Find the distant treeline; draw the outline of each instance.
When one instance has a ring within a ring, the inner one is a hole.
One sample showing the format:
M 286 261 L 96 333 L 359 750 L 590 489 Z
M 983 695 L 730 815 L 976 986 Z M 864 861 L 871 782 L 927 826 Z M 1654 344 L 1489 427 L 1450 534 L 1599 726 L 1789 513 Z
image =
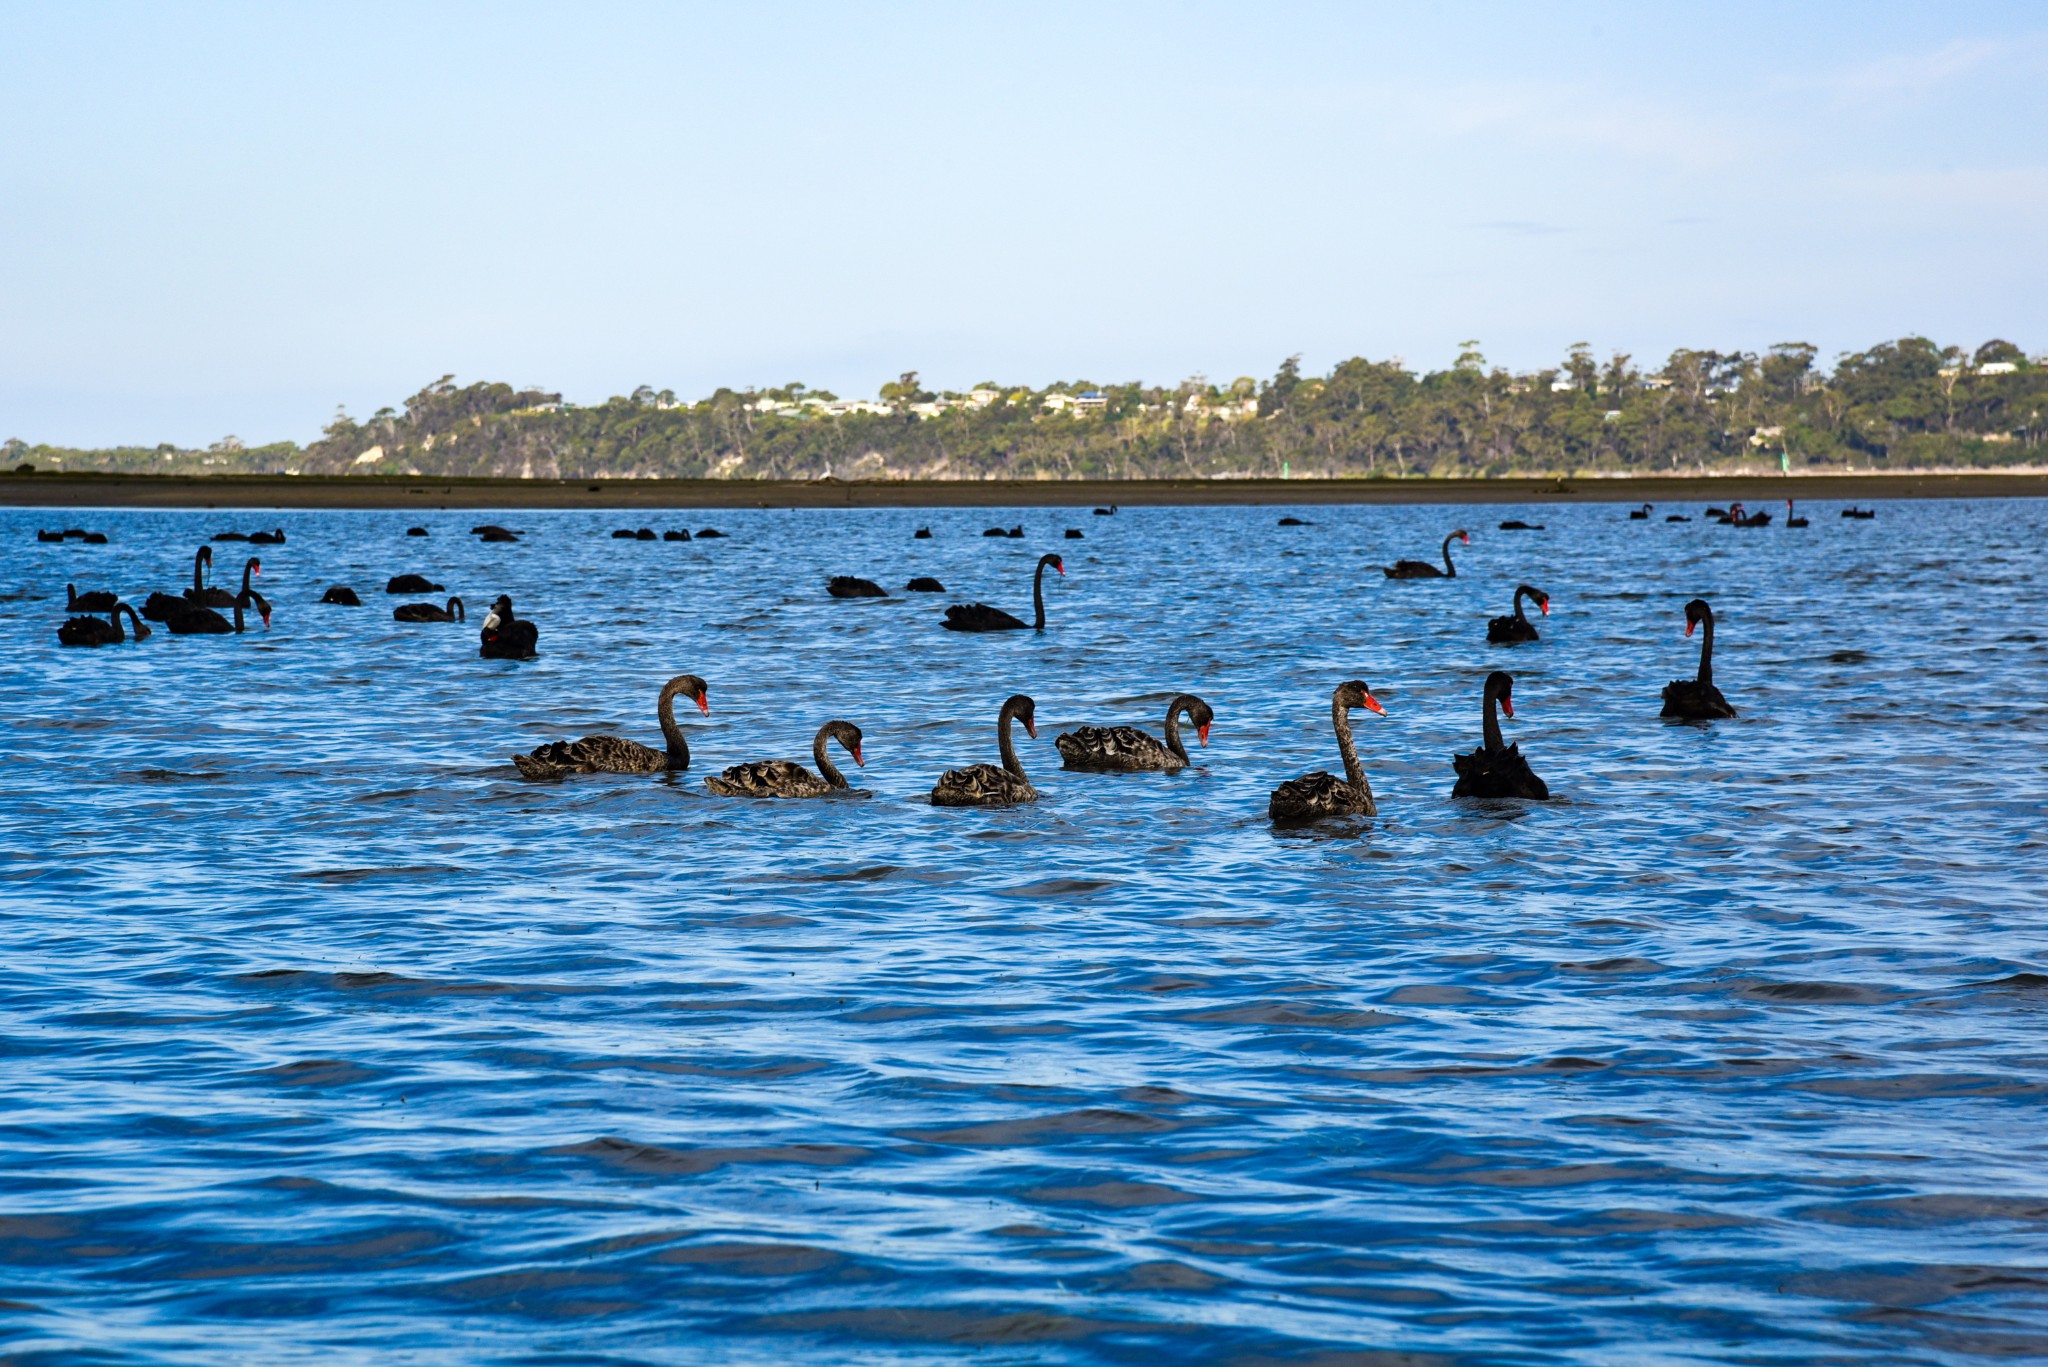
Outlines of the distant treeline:
M 700 477 L 1113 478 L 1292 475 L 1391 477 L 1616 472 L 1655 473 L 1770 468 L 1908 469 L 2009 466 L 2042 460 L 2043 417 L 2048 411 L 2048 363 L 2001 339 L 1967 350 L 1912 336 L 1839 357 L 1830 372 L 1816 367 L 1814 346 L 1785 342 L 1761 354 L 1679 350 L 1652 374 L 1618 354 L 1602 362 L 1581 344 L 1560 367 L 1521 374 L 1490 366 L 1471 343 L 1451 368 L 1418 375 L 1397 361 L 1346 360 L 1325 376 L 1304 375 L 1291 358 L 1268 380 L 1216 385 L 1198 377 L 1175 387 L 1074 382 L 1037 389 L 986 383 L 968 394 L 934 394 L 907 372 L 872 401 L 849 403 L 799 385 L 717 393 L 694 403 L 645 387 L 595 406 L 565 405 L 558 394 L 443 378 L 362 422 L 340 412 L 315 444 L 247 447 L 230 437 L 202 451 L 162 447 L 85 451 L 7 442 L 6 465 L 74 470 L 336 473 L 572 478 Z

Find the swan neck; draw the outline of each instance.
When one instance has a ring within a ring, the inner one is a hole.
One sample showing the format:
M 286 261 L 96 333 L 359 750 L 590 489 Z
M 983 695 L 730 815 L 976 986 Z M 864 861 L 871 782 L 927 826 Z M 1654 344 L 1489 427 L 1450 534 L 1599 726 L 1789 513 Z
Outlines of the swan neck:
M 236 634 L 241 634 L 245 631 L 244 612 L 244 605 L 245 595 L 237 597 L 233 605 L 233 629 Z
M 1034 630 L 1044 631 L 1046 619 L 1043 592 L 1043 574 L 1047 563 L 1041 559 L 1034 575 L 1033 601 L 1034 605 Z
M 1487 689 L 1484 696 L 1484 712 L 1483 735 L 1484 747 L 1489 752 L 1496 752 L 1504 748 L 1504 742 L 1497 715 L 1497 699 L 1493 690 Z
M 1701 684 L 1712 685 L 1712 653 L 1714 634 L 1714 619 L 1710 609 L 1703 617 L 1701 652 L 1698 673 L 1698 680 Z
M 117 604 L 115 608 L 110 612 L 110 621 L 116 631 L 115 642 L 120 643 L 124 642 L 126 638 L 124 634 L 121 615 L 122 605 Z
M 664 687 L 658 701 L 658 717 L 668 759 L 668 767 L 673 770 L 687 769 L 691 760 L 687 739 L 675 717 L 674 699 L 681 690 L 681 683 L 672 683 Z
M 1026 780 L 1026 775 L 1013 743 L 1011 727 L 1016 714 L 1013 708 L 1006 704 L 999 717 L 999 749 L 1003 769 L 1019 780 Z
M 1527 593 L 1526 585 L 1517 588 L 1514 596 L 1512 616 L 1519 621 L 1526 621 L 1523 605 L 1523 600 Z
M 196 593 L 204 588 L 203 577 L 203 567 L 209 556 L 206 548 L 202 547 L 195 555 L 193 567 L 193 587 Z
M 828 742 L 832 737 L 829 722 L 825 727 L 821 727 L 814 739 L 813 756 L 820 776 L 834 789 L 845 789 L 850 786 L 844 775 L 829 758 Z
M 1167 749 L 1185 764 L 1191 761 L 1181 738 L 1179 720 L 1180 716 L 1188 707 L 1188 700 L 1184 697 L 1176 697 L 1168 706 L 1164 726 L 1164 739 Z
M 1442 546 L 1442 557 L 1445 567 L 1447 577 L 1455 577 L 1455 567 L 1451 559 L 1450 546 L 1456 538 L 1455 533 L 1445 537 Z
M 1369 797 L 1370 789 L 1361 763 L 1357 754 L 1349 717 L 1349 710 L 1340 700 L 1332 700 L 1332 722 L 1348 783 Z

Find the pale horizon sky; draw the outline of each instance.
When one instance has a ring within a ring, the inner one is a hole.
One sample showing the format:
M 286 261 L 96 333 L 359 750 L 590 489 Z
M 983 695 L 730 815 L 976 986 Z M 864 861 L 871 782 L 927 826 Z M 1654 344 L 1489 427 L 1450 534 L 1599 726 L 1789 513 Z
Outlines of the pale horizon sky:
M 2048 10 L 2036 4 L 1577 5 L 1566 9 L 1473 5 L 1442 15 L 1368 4 L 887 6 L 42 3 L 0 0 L 0 437 L 73 445 L 312 440 L 340 404 L 361 418 L 444 374 L 555 388 L 586 404 L 646 383 L 687 395 L 797 381 L 859 396 L 910 368 L 935 386 L 1267 376 L 1291 353 L 1318 374 L 1354 354 L 1443 368 L 1466 337 L 1515 369 L 1554 364 L 1579 340 L 1653 368 L 1676 346 L 1750 350 L 1799 339 L 1834 354 L 1913 333 L 1972 347 L 1993 336 L 2048 350 Z

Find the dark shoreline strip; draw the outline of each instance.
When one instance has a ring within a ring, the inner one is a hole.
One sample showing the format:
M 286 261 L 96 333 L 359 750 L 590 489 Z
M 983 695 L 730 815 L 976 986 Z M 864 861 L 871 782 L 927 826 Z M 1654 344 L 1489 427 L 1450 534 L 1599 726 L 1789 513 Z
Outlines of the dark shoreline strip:
M 981 506 L 1220 505 L 1601 503 L 1674 505 L 1741 500 L 1769 511 L 1786 497 L 1817 502 L 1913 498 L 2048 497 L 2048 475 L 2019 473 L 1666 476 L 1616 478 L 1143 480 L 1139 481 L 937 481 L 541 480 L 364 476 L 195 476 L 39 472 L 0 475 L 0 506 L 363 509 L 974 507 Z

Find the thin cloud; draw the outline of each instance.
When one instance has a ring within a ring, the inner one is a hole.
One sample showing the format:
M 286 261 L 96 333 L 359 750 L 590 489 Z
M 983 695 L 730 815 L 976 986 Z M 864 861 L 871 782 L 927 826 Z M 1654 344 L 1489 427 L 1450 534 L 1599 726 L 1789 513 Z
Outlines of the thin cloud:
M 1929 51 L 1892 54 L 1834 71 L 1788 78 L 1786 85 L 1821 89 L 1842 103 L 1863 104 L 1923 99 L 1965 78 L 1997 66 L 2018 65 L 2037 68 L 2048 51 L 2048 36 L 2029 35 L 2011 40 L 1957 39 Z

